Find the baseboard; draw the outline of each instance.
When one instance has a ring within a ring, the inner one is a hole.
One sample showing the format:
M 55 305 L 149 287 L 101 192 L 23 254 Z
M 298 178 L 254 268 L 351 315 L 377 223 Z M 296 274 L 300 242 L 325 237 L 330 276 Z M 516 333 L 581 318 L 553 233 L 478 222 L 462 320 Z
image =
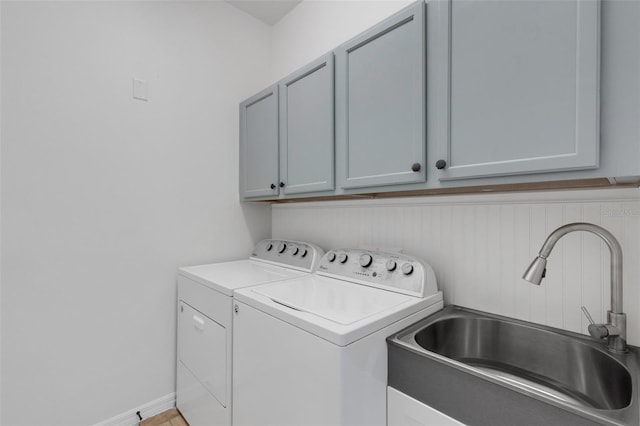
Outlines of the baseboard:
M 136 426 L 139 422 L 139 418 L 137 414 L 138 410 L 143 419 L 148 418 L 175 407 L 176 405 L 176 397 L 175 393 L 172 393 L 144 404 L 136 408 L 131 409 L 123 413 L 98 423 L 93 426 Z

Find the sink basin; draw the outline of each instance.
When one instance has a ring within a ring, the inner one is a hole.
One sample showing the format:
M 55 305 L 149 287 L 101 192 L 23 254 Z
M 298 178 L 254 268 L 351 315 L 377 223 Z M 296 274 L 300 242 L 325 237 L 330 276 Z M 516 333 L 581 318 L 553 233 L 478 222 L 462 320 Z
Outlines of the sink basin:
M 417 344 L 429 351 L 471 366 L 487 369 L 487 372 L 529 385 L 538 384 L 555 397 L 567 400 L 599 409 L 620 409 L 628 406 L 631 402 L 632 388 L 630 373 L 619 361 L 602 351 L 570 337 L 499 319 L 467 316 L 457 316 L 432 323 L 416 333 L 414 337 Z
M 408 328 L 389 338 L 389 385 L 402 391 L 417 394 L 423 402 L 466 423 L 479 424 L 471 413 L 455 416 L 456 406 L 443 400 L 448 387 L 454 387 L 451 397 L 458 401 L 467 398 L 489 418 L 491 398 L 495 398 L 496 404 L 495 412 L 498 417 L 511 416 L 505 424 L 594 424 L 638 425 L 637 383 L 638 373 L 638 349 L 631 347 L 629 354 L 615 355 L 606 350 L 606 343 L 593 340 L 585 336 L 507 318 L 456 307 L 448 308 Z M 425 371 L 423 381 L 407 377 Z M 499 425 L 501 419 L 488 419 L 484 424 Z M 514 412 L 507 414 L 504 407 L 509 400 Z M 530 413 L 519 419 L 515 419 L 520 413 Z M 432 383 L 437 377 L 440 383 Z

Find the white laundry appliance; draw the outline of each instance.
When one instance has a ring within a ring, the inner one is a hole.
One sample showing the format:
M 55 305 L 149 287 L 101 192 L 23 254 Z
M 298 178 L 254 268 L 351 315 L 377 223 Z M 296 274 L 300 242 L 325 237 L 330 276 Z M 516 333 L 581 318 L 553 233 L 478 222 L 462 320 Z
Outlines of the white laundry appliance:
M 232 421 L 232 381 L 233 291 L 243 287 L 289 280 L 304 277 L 314 271 L 323 253 L 321 249 L 313 244 L 294 241 L 263 240 L 256 245 L 249 259 L 205 265 L 178 268 L 178 329 L 176 406 L 191 426 L 208 425 L 230 425 Z
M 324 255 L 314 275 L 237 290 L 234 297 L 234 325 L 233 414 L 234 426 L 285 425 L 353 425 L 386 426 L 387 353 L 386 337 L 443 308 L 442 294 L 437 288 L 435 275 L 431 267 L 415 258 L 405 255 L 355 249 L 330 250 Z

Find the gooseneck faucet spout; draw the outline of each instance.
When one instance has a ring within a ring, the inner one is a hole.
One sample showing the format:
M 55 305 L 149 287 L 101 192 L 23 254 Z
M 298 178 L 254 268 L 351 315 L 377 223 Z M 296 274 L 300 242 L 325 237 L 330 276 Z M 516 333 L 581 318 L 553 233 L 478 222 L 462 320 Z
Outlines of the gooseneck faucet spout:
M 549 235 L 543 245 L 538 255 L 524 273 L 523 279 L 540 286 L 541 281 L 545 276 L 547 259 L 557 242 L 568 233 L 576 231 L 587 231 L 599 236 L 608 245 L 610 252 L 611 274 L 611 308 L 607 313 L 608 324 L 594 324 L 584 307 L 583 308 L 590 322 L 589 332 L 593 337 L 600 338 L 607 337 L 609 350 L 618 353 L 627 352 L 626 337 L 626 316 L 623 312 L 623 288 L 622 269 L 623 259 L 621 246 L 615 237 L 605 229 L 592 223 L 571 223 L 558 228 Z

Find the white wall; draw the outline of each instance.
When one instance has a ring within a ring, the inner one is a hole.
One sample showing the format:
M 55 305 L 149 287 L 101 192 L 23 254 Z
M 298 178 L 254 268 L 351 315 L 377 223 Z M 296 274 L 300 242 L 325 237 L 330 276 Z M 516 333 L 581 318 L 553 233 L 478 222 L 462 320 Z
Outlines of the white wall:
M 327 0 L 306 0 L 301 3 L 283 18 L 273 27 L 272 66 L 272 80 L 276 81 L 326 53 L 387 17 L 413 2 L 413 0 L 347 0 L 343 1 Z
M 175 391 L 175 267 L 247 256 L 254 243 L 270 234 L 270 210 L 267 206 L 241 205 L 238 201 L 238 103 L 270 82 L 262 67 L 269 57 L 270 28 L 223 2 L 1 2 L 2 76 L 1 222 L 2 266 L 1 322 L 2 346 L 2 425 L 85 425 L 99 422 Z M 149 102 L 132 100 L 133 77 L 149 81 Z
M 0 423 L 2 418 L 2 400 L 1 396 L 2 392 L 2 371 L 1 367 L 2 363 L 2 342 L 1 335 L 2 325 L 1 302 L 0 305 Z M 2 99 L 2 57 L 1 53 L 2 49 L 2 33 L 1 29 L 2 15 L 2 6 L 0 2 L 0 100 Z M 1 162 L 2 154 L 1 156 L 2 136 L 2 102 L 0 101 L 0 190 L 2 185 L 1 172 Z M 1 263 L 2 255 L 2 235 L 1 226 L 0 227 L 0 298 L 2 295 L 2 261 Z M 1 225 L 2 212 L 2 198 L 0 193 L 0 223 Z

